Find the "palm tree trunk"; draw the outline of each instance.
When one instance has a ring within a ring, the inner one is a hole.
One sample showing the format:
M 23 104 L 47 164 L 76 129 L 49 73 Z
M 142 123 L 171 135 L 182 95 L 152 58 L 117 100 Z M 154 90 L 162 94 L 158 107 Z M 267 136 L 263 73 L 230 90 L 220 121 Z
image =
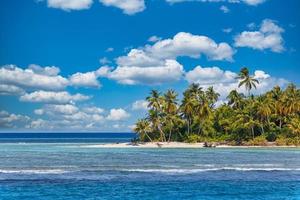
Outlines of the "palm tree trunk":
M 263 123 L 261 126 L 262 134 L 264 134 L 264 130 Z
M 171 139 L 172 129 L 170 129 L 169 134 L 168 142 L 170 142 Z
M 151 143 L 152 141 L 152 140 L 148 134 L 146 132 L 145 134 L 150 141 Z
M 188 128 L 187 126 L 188 130 L 189 131 L 187 131 L 189 136 L 190 132 L 190 120 L 188 116 L 187 120 L 187 124 Z
M 254 140 L 254 127 L 252 126 L 251 128 L 253 140 Z

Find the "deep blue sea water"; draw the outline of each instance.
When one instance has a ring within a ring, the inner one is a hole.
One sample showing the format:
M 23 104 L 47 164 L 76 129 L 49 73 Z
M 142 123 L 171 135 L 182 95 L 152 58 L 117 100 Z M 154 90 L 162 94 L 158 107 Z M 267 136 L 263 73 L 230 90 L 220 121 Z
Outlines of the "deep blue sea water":
M 22 135 L 9 133 L 4 135 L 0 133 L 0 200 L 20 199 L 24 200 L 31 199 L 53 200 L 68 199 L 72 200 L 81 199 L 198 199 L 208 200 L 213 199 L 223 200 L 242 199 L 290 200 L 300 199 L 300 148 L 293 148 L 281 149 L 277 148 L 241 149 L 150 149 L 127 148 L 91 148 L 91 144 L 129 141 L 133 134 L 71 134 L 61 133 L 35 134 Z

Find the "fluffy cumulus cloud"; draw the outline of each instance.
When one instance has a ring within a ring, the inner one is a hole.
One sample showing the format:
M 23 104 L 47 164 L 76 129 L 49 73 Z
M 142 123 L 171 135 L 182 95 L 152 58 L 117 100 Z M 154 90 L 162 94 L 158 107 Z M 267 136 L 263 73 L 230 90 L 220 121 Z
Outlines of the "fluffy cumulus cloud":
M 90 96 L 86 96 L 78 93 L 73 95 L 72 95 L 65 91 L 60 92 L 48 91 L 34 91 L 36 92 L 28 93 L 27 93 L 21 96 L 20 99 L 21 101 L 30 102 L 49 103 L 55 103 L 62 104 L 69 103 L 73 103 L 77 101 L 82 101 L 90 99 Z
M 80 72 L 78 72 L 70 76 L 69 81 L 70 79 L 70 85 L 74 86 L 83 87 L 98 87 L 98 89 L 101 85 L 99 81 L 98 80 L 99 77 L 106 77 L 110 70 L 110 68 L 106 66 L 102 66 L 104 67 L 100 67 L 98 70 L 84 73 Z
M 186 80 L 190 83 L 197 83 L 205 89 L 211 86 L 221 95 L 221 100 L 224 100 L 231 90 L 237 89 L 240 92 L 246 93 L 245 87 L 238 87 L 239 81 L 235 78 L 237 77 L 237 73 L 229 71 L 225 71 L 217 67 L 205 67 L 197 66 L 192 70 L 186 73 Z M 268 74 L 261 70 L 256 70 L 254 73 L 254 78 L 258 79 L 259 83 L 257 86 L 257 89 L 253 89 L 252 92 L 254 94 L 260 94 L 265 92 L 271 89 L 276 85 L 283 87 L 287 85 L 288 81 L 284 79 L 272 77 Z
M 75 10 L 80 10 L 89 9 L 93 3 L 93 0 L 47 0 L 47 3 L 48 7 L 61 9 L 66 11 Z
M 202 85 L 206 85 L 222 83 L 231 83 L 236 81 L 235 79 L 237 75 L 234 73 L 230 71 L 224 71 L 217 67 L 209 67 L 205 68 L 200 66 L 197 66 L 192 70 L 186 73 L 186 78 L 189 83 L 198 83 Z
M 116 59 L 117 65 L 116 69 L 108 73 L 107 77 L 117 81 L 122 84 L 145 84 L 150 85 L 161 84 L 163 83 L 177 81 L 181 79 L 184 72 L 183 66 L 175 60 L 179 57 L 188 57 L 197 59 L 204 55 L 211 60 L 223 60 L 232 61 L 232 57 L 235 52 L 231 46 L 224 42 L 218 43 L 211 39 L 205 36 L 189 34 L 191 33 L 180 32 L 172 38 L 161 40 L 162 39 L 152 38 L 152 41 L 157 41 L 150 45 L 145 45 L 144 47 L 133 49 L 125 56 L 121 56 Z
M 180 80 L 184 72 L 183 67 L 183 66 L 176 61 L 174 60 L 166 60 L 164 64 L 162 65 L 146 67 L 132 66 L 120 66 L 118 67 L 108 75 L 109 78 L 115 80 L 120 83 L 123 84 L 130 84 L 128 85 L 140 84 L 155 85 L 164 83 L 168 82 L 172 82 Z
M 130 114 L 125 111 L 124 109 L 120 108 L 118 109 L 111 109 L 109 114 L 106 118 L 107 120 L 116 121 L 121 121 L 126 119 L 130 117 Z
M 65 78 L 59 75 L 58 74 L 59 70 L 55 67 L 47 67 L 43 68 L 36 65 L 32 65 L 25 69 L 20 68 L 14 65 L 5 65 L 0 68 L 0 84 L 11 85 L 16 86 L 22 88 L 32 89 L 55 90 L 62 90 L 68 85 L 69 81 Z
M 259 30 L 257 31 L 245 31 L 241 33 L 235 37 L 235 46 L 240 47 L 247 47 L 255 49 L 262 50 L 269 49 L 274 52 L 280 52 L 284 51 L 284 47 L 283 45 L 284 41 L 282 37 L 282 33 L 284 32 L 284 29 L 277 25 L 275 21 L 269 19 L 265 19 L 262 23 Z
M 101 3 L 106 6 L 112 6 L 121 9 L 125 14 L 132 15 L 139 12 L 143 11 L 146 8 L 144 0 L 100 0 Z
M 36 90 L 53 91 L 58 91 L 65 90 L 67 86 L 82 87 L 92 87 L 99 88 L 101 85 L 98 79 L 101 77 L 105 77 L 109 72 L 112 68 L 105 66 L 101 67 L 97 70 L 89 72 L 78 72 L 72 75 L 68 78 L 59 75 L 60 71 L 59 67 L 51 66 L 42 67 L 38 65 L 30 65 L 25 69 L 20 68 L 14 65 L 6 65 L 1 67 L 0 68 L 0 95 L 21 95 L 28 91 L 31 92 Z
M 135 49 L 131 50 L 127 56 L 117 58 L 118 65 L 135 65 L 139 64 L 138 61 L 141 63 L 145 63 L 145 65 L 152 65 L 153 63 L 157 63 L 163 59 L 175 59 L 179 57 L 185 56 L 193 58 L 199 58 L 202 54 L 207 56 L 210 60 L 231 60 L 234 53 L 234 51 L 226 42 L 217 43 L 209 37 L 205 36 L 198 35 L 194 35 L 190 33 L 183 32 L 179 32 L 172 38 L 162 40 L 158 41 L 152 45 L 147 45 L 140 49 Z
M 148 102 L 144 100 L 139 100 L 135 101 L 132 105 L 132 110 L 147 110 L 148 108 Z
M 71 104 L 46 104 L 41 108 L 34 110 L 35 114 L 41 118 L 33 120 L 29 123 L 27 127 L 30 128 L 45 130 L 54 129 L 62 130 L 67 129 L 88 130 L 100 128 L 105 120 L 105 117 L 101 114 L 105 111 L 103 109 L 95 106 L 91 107 L 79 107 L 75 105 Z
M 0 110 L 0 128 L 20 128 L 24 126 L 30 119 L 28 116 L 24 115 L 10 113 L 2 110 L 1 112 Z
M 21 95 L 25 93 L 25 91 L 21 88 L 13 85 L 1 84 L 0 85 L 0 95 Z

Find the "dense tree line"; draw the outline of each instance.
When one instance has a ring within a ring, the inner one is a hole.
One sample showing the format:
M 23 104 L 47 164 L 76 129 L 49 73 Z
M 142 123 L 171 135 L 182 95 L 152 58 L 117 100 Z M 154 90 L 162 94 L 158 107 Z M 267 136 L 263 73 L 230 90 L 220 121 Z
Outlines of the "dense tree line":
M 154 89 L 146 99 L 148 102 L 148 111 L 147 116 L 143 119 L 138 120 L 135 130 L 138 135 L 138 140 L 144 142 L 151 142 L 155 141 L 168 142 L 173 141 L 196 142 L 223 142 L 240 145 L 241 144 L 263 145 L 267 142 L 275 142 L 279 145 L 299 145 L 300 133 L 300 90 L 293 84 L 288 85 L 284 91 L 278 85 L 270 91 L 258 96 L 251 95 L 251 90 L 256 88 L 259 81 L 250 75 L 247 68 L 242 68 L 238 76 L 239 82 L 239 87 L 244 87 L 247 91 L 247 95 L 240 93 L 236 90 L 232 90 L 227 97 L 227 102 L 217 107 L 215 105 L 220 95 L 214 91 L 213 86 L 204 90 L 197 84 L 192 84 L 184 91 L 182 100 L 180 102 L 177 98 L 178 94 L 173 90 L 169 90 L 162 94 Z

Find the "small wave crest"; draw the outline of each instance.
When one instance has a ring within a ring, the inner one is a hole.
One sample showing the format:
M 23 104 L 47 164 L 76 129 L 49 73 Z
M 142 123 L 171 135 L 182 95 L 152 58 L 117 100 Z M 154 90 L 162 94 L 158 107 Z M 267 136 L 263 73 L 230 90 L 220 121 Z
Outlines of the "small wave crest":
M 251 168 L 231 167 L 220 167 L 218 168 L 209 168 L 189 169 L 127 169 L 122 171 L 126 171 L 133 172 L 152 173 L 162 173 L 179 174 L 183 174 L 196 173 L 214 171 L 300 171 L 300 168 Z

